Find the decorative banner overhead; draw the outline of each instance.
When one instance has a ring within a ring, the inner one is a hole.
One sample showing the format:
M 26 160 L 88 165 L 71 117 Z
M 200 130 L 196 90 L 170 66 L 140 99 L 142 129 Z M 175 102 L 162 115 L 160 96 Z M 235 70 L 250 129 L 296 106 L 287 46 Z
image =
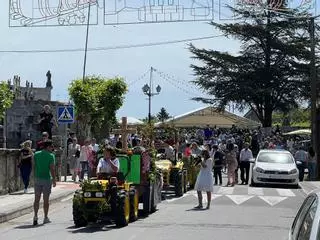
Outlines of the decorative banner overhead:
M 9 25 L 11 27 L 25 27 L 48 26 L 64 26 L 87 25 L 87 19 L 88 15 L 89 3 L 91 4 L 90 15 L 90 24 L 98 24 L 98 0 L 10 0 Z
M 286 5 L 286 8 L 297 10 L 302 13 L 316 14 L 316 7 L 315 0 L 215 0 L 10 0 L 9 21 L 9 27 L 28 27 L 51 26 L 76 26 L 87 25 L 88 21 L 88 12 L 90 4 L 90 25 L 95 25 L 99 24 L 99 19 L 103 19 L 103 25 L 132 24 L 174 22 L 203 21 L 230 20 L 237 19 L 237 17 L 232 15 L 230 10 L 227 6 L 235 7 L 260 12 L 267 10 L 283 10 L 282 6 Z

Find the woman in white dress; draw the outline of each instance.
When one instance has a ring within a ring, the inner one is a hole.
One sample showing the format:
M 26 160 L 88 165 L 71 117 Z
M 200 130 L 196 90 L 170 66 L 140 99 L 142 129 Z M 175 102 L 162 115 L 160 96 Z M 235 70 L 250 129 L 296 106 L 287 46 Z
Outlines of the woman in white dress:
M 202 191 L 206 192 L 207 194 L 207 205 L 206 209 L 210 209 L 211 198 L 211 194 L 213 191 L 213 175 L 212 171 L 213 165 L 213 161 L 210 157 L 210 154 L 208 150 L 203 150 L 201 154 L 201 155 L 203 159 L 201 162 L 201 168 L 196 180 L 195 187 L 196 192 L 197 190 L 199 205 L 194 208 L 198 209 L 202 209 L 203 208 L 202 199 Z

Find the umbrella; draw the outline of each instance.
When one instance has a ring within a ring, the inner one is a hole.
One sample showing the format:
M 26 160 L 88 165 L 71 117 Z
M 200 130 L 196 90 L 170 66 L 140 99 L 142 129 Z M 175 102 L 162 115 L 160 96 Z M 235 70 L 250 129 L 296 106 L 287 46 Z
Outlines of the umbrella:
M 309 129 L 299 129 L 301 130 L 297 130 L 290 132 L 282 134 L 284 135 L 311 135 L 311 130 Z

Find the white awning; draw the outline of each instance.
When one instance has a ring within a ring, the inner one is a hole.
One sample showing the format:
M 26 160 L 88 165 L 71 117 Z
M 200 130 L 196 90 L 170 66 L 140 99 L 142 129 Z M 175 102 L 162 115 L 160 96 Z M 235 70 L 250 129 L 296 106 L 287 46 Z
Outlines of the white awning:
M 290 132 L 282 134 L 284 135 L 311 135 L 311 130 L 309 129 L 299 129 L 301 130 L 297 130 Z
M 143 123 L 144 122 L 136 118 L 132 117 L 127 117 L 127 125 L 142 125 Z M 119 120 L 118 118 L 118 123 L 121 124 L 122 122 L 121 117 Z

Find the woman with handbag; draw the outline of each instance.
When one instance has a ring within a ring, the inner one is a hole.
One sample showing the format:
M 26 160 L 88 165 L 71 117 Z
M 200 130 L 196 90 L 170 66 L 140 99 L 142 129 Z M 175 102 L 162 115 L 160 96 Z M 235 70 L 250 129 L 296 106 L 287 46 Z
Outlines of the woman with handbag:
M 79 161 L 80 153 L 80 146 L 81 145 L 77 144 L 77 138 L 73 138 L 71 144 L 69 144 L 68 149 L 68 161 L 70 168 L 70 172 L 72 175 L 72 180 L 75 181 L 76 181 L 77 176 L 78 176 L 80 180 L 80 159 Z

